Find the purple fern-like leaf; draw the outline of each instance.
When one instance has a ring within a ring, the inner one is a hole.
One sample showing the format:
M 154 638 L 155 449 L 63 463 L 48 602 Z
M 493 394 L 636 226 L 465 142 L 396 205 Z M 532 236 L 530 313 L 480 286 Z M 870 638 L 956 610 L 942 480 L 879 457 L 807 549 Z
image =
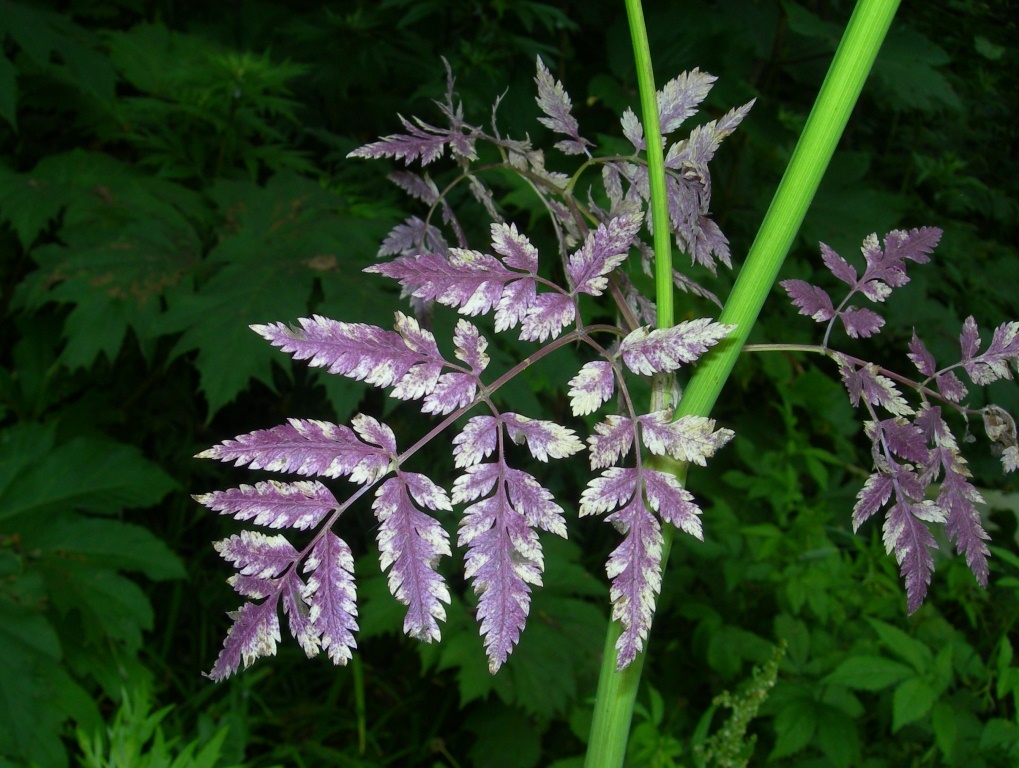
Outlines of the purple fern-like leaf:
M 464 135 L 462 131 L 435 127 L 415 118 L 413 123 L 401 116 L 398 116 L 407 133 L 388 135 L 377 141 L 370 143 L 348 153 L 347 158 L 358 157 L 368 159 L 387 157 L 399 159 L 408 165 L 419 158 L 422 166 L 426 165 L 442 157 L 447 146 L 452 145 L 455 149 L 456 153 L 472 160 L 477 159 L 474 149 L 473 137 Z
M 545 293 L 537 296 L 524 317 L 521 324 L 520 340 L 544 342 L 549 337 L 556 338 L 566 326 L 573 322 L 576 316 L 576 308 L 572 299 L 568 296 L 556 293 Z
M 192 496 L 196 501 L 219 513 L 232 515 L 239 520 L 253 520 L 254 524 L 277 528 L 291 527 L 303 530 L 316 526 L 328 513 L 339 506 L 329 489 L 317 481 L 300 481 L 293 483 L 284 483 L 271 480 L 258 483 L 254 486 L 242 485 L 238 488 Z
M 623 542 L 611 553 L 605 569 L 611 581 L 610 598 L 613 606 L 612 618 L 620 622 L 624 630 L 617 642 L 617 670 L 626 667 L 642 649 L 651 625 L 656 601 L 661 585 L 661 556 L 663 539 L 658 521 L 645 505 L 641 491 L 642 477 L 638 470 L 613 467 L 590 482 L 582 495 L 579 512 L 581 516 L 611 512 L 605 520 L 625 535 Z
M 452 507 L 444 491 L 423 475 L 401 472 L 380 487 L 373 505 L 380 526 L 377 536 L 382 571 L 388 571 L 389 588 L 394 597 L 408 608 L 403 627 L 406 634 L 426 642 L 438 641 L 440 637 L 438 622 L 446 620 L 443 603 L 450 603 L 450 594 L 442 578 L 436 570 L 440 558 L 451 554 L 448 535 L 437 521 L 419 509 L 414 502 L 428 509 L 450 511 Z
M 699 540 L 703 540 L 703 532 L 700 517 L 701 512 L 692 495 L 684 488 L 673 474 L 654 470 L 644 469 L 641 474 L 645 494 L 649 507 L 659 515 L 662 519 Z
M 477 327 L 461 318 L 457 323 L 454 333 L 455 356 L 468 365 L 475 376 L 479 375 L 486 369 L 490 359 L 486 351 L 488 344 L 487 340 L 481 335 Z
M 594 426 L 595 434 L 588 436 L 590 462 L 593 470 L 610 466 L 626 456 L 629 452 L 633 443 L 634 435 L 633 421 L 627 417 L 611 414 Z
M 244 530 L 239 534 L 233 535 L 214 544 L 216 551 L 225 559 L 236 567 L 242 575 L 263 578 L 272 578 L 278 576 L 293 565 L 299 554 L 283 535 L 268 536 L 258 532 Z
M 493 453 L 497 447 L 499 432 L 499 420 L 493 416 L 477 416 L 469 419 L 462 432 L 453 439 L 454 448 L 453 452 L 455 467 L 462 468 L 475 465 Z
M 229 440 L 200 453 L 195 457 L 234 462 L 235 466 L 249 465 L 251 469 L 331 477 L 350 476 L 351 480 L 359 483 L 372 482 L 388 470 L 395 451 L 361 441 L 350 428 L 322 421 L 290 419 L 289 423 L 267 430 L 260 430 Z M 368 417 L 354 417 L 357 422 Z
M 606 361 L 594 361 L 585 364 L 577 374 L 569 382 L 570 388 L 568 392 L 570 399 L 572 412 L 576 416 L 582 416 L 592 413 L 611 398 L 614 392 L 615 378 L 611 363 Z
M 512 471 L 502 460 L 494 463 L 472 465 L 454 484 L 453 503 L 471 503 L 461 521 L 458 544 L 467 547 L 465 574 L 479 598 L 478 615 L 491 673 L 498 671 L 518 641 L 529 611 L 531 585 L 540 585 L 543 562 L 541 546 L 530 521 L 554 531 L 565 533 L 560 510 L 529 475 Z
M 207 676 L 215 682 L 220 682 L 235 672 L 242 665 L 246 668 L 258 658 L 275 655 L 277 643 L 281 640 L 278 616 L 278 606 L 279 592 L 259 604 L 244 603 L 239 610 L 228 614 L 233 621 L 222 649 L 213 668 Z
M 477 389 L 478 379 L 474 374 L 454 373 L 442 374 L 432 392 L 425 397 L 422 407 L 422 413 L 441 415 L 448 414 L 471 403 L 474 399 Z
M 288 624 L 292 635 L 309 658 L 316 656 L 322 649 L 320 632 L 312 622 L 309 604 L 306 600 L 307 586 L 297 573 L 296 569 L 292 569 L 282 579 L 282 603 L 284 611 L 288 619 Z
M 592 144 L 579 135 L 578 123 L 571 113 L 572 103 L 561 82 L 554 79 L 539 57 L 537 61 L 537 73 L 534 79 L 538 89 L 537 103 L 540 109 L 547 116 L 538 118 L 539 122 L 554 132 L 566 135 L 570 139 L 556 143 L 556 148 L 568 155 L 590 154 L 586 148 Z
M 943 512 L 932 501 L 914 502 L 902 500 L 892 505 L 886 518 L 882 535 L 887 553 L 894 553 L 897 561 L 900 565 L 900 574 L 905 580 L 908 612 L 913 613 L 919 608 L 925 598 L 934 568 L 932 551 L 938 549 L 937 543 L 924 521 L 944 522 Z
M 1004 323 L 996 328 L 987 350 L 983 354 L 978 354 L 980 339 L 975 319 L 971 316 L 966 319 L 961 337 L 961 343 L 963 351 L 963 366 L 972 381 L 980 387 L 1002 379 L 1008 379 L 1012 377 L 1009 364 L 1019 369 L 1019 322 Z
M 935 360 L 922 341 L 916 334 L 914 329 L 912 338 L 909 344 L 909 350 L 908 357 L 914 364 L 922 375 L 930 377 L 935 375 L 937 368 Z
M 403 335 L 374 326 L 358 323 L 344 323 L 317 316 L 300 319 L 301 328 L 289 327 L 282 323 L 250 326 L 254 331 L 298 360 L 307 359 L 312 367 L 325 367 L 330 373 L 346 376 L 378 387 L 399 386 L 401 394 L 423 396 L 434 387 L 444 363 L 433 340 L 427 345 L 428 332 L 421 329 L 419 335 L 413 336 L 419 344 L 417 349 L 411 348 Z M 405 329 L 417 324 L 414 319 L 397 312 L 397 325 Z
M 682 365 L 695 361 L 709 348 L 715 345 L 732 331 L 736 326 L 718 323 L 706 318 L 683 322 L 668 328 L 652 330 L 642 327 L 631 332 L 620 344 L 619 353 L 627 367 L 635 373 L 645 375 L 675 371 Z
M 657 94 L 657 100 L 661 133 L 664 137 L 679 128 L 685 120 L 696 113 L 698 106 L 706 97 L 717 78 L 696 68 L 688 72 L 685 72 L 667 82 Z
M 344 665 L 351 659 L 351 650 L 357 647 L 352 633 L 358 630 L 357 621 L 356 592 L 353 574 L 353 557 L 349 546 L 328 529 L 314 545 L 304 564 L 304 572 L 310 574 L 302 595 L 309 606 L 309 619 L 314 631 L 318 633 L 319 643 L 334 664 Z
M 715 420 L 691 414 L 672 421 L 672 412 L 663 410 L 637 417 L 641 427 L 641 438 L 644 445 L 655 455 L 668 455 L 679 461 L 706 466 L 706 461 L 734 437 L 734 433 L 726 428 L 715 431 Z
M 878 367 L 869 363 L 863 366 L 850 365 L 840 354 L 836 358 L 842 380 L 848 391 L 852 405 L 857 406 L 861 399 L 868 403 L 882 407 L 895 416 L 911 416 L 914 412 L 892 380 L 880 373 Z
M 781 286 L 785 289 L 793 303 L 798 309 L 799 313 L 807 316 L 819 322 L 826 322 L 835 316 L 835 309 L 831 299 L 827 292 L 820 288 L 798 279 L 790 279 L 779 282 Z
M 884 319 L 874 311 L 866 308 L 850 307 L 839 313 L 839 317 L 843 324 L 847 334 L 852 338 L 868 338 L 878 333 L 885 323 Z
M 409 256 L 423 252 L 438 254 L 442 256 L 448 252 L 449 247 L 440 230 L 436 227 L 415 216 L 409 218 L 394 227 L 383 241 L 377 253 L 378 257 L 393 256 Z
M 922 429 L 927 440 L 934 444 L 927 470 L 931 481 L 935 480 L 939 471 L 943 471 L 944 479 L 940 486 L 936 503 L 946 516 L 946 532 L 951 540 L 955 542 L 959 554 L 964 554 L 968 565 L 981 586 L 987 586 L 989 571 L 987 559 L 990 553 L 986 543 L 990 538 L 983 527 L 981 517 L 976 505 L 986 503 L 980 493 L 969 481 L 970 473 L 965 460 L 959 453 L 958 443 L 943 418 L 939 407 L 924 405 L 916 420 L 918 427 Z
M 583 445 L 574 431 L 550 421 L 532 419 L 513 413 L 503 413 L 500 419 L 507 427 L 510 438 L 516 443 L 525 443 L 534 458 L 544 462 L 551 458 L 558 459 L 570 456 L 583 449 Z
M 566 267 L 567 273 L 576 293 L 586 293 L 593 296 L 601 296 L 607 285 L 607 276 L 626 259 L 630 248 L 643 222 L 643 217 L 640 213 L 613 218 L 600 225 L 587 236 L 582 247 L 569 257 Z

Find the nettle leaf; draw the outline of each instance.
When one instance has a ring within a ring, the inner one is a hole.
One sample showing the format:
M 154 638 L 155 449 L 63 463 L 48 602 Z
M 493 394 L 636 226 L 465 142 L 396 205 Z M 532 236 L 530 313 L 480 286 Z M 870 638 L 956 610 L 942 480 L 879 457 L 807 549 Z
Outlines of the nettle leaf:
M 576 375 L 569 382 L 570 388 L 568 392 L 570 399 L 573 415 L 580 416 L 592 413 L 612 397 L 614 390 L 615 378 L 612 363 L 605 361 L 594 361 L 585 364 Z
M 461 520 L 458 544 L 467 547 L 465 576 L 472 581 L 475 593 L 479 598 L 478 615 L 491 673 L 498 671 L 518 641 L 525 624 L 530 604 L 530 585 L 540 585 L 544 562 L 540 544 L 533 525 L 565 535 L 565 525 L 561 518 L 562 510 L 533 478 L 500 462 L 474 465 L 455 481 L 452 501 L 457 504 L 471 502 L 494 491 L 490 496 L 470 505 Z
M 343 323 L 317 315 L 299 320 L 301 327 L 289 327 L 282 323 L 251 326 L 252 330 L 298 360 L 308 360 L 311 366 L 326 368 L 331 373 L 341 375 L 379 387 L 395 386 L 392 395 L 403 399 L 420 398 L 434 389 L 444 363 L 430 332 L 420 328 L 416 320 L 397 312 L 397 326 L 401 332 L 397 333 L 361 323 Z
M 292 566 L 299 554 L 283 535 L 268 536 L 262 533 L 244 530 L 240 534 L 234 535 L 213 544 L 216 551 L 229 562 L 233 563 L 242 575 L 263 578 L 274 578 Z
M 318 642 L 334 664 L 343 665 L 351 658 L 351 650 L 357 647 L 352 633 L 357 630 L 356 592 L 353 574 L 353 558 L 349 545 L 327 529 L 313 547 L 303 566 L 304 572 L 310 574 L 302 595 L 310 607 L 309 618 L 311 625 L 318 634 Z
M 239 520 L 252 520 L 255 524 L 276 528 L 291 527 L 299 529 L 313 528 L 328 514 L 339 506 L 329 489 L 317 481 L 300 481 L 293 483 L 284 483 L 271 480 L 258 483 L 254 486 L 244 485 L 234 489 L 193 496 L 195 500 L 215 511 L 232 515 Z
M 671 327 L 649 331 L 646 327 L 637 328 L 620 342 L 619 353 L 627 367 L 635 373 L 645 375 L 675 371 L 682 365 L 696 360 L 709 348 L 716 344 L 733 330 L 736 326 L 718 323 L 707 318 L 685 321 Z
M 249 465 L 251 469 L 331 477 L 350 476 L 351 481 L 359 483 L 373 482 L 387 472 L 395 455 L 395 440 L 390 439 L 391 429 L 385 440 L 386 447 L 359 440 L 353 429 L 323 421 L 313 420 L 290 419 L 289 423 L 267 430 L 260 430 L 224 442 L 200 453 L 195 457 L 234 462 L 235 466 Z M 354 424 L 364 425 L 370 417 L 359 415 L 354 418 Z
M 601 295 L 607 286 L 608 281 L 606 276 L 614 270 L 626 259 L 634 239 L 639 231 L 643 221 L 643 216 L 640 212 L 610 219 L 588 234 L 582 247 L 569 257 L 566 267 L 567 274 L 573 286 L 574 293 L 585 293 L 595 296 Z
M 499 418 L 507 427 L 509 435 L 515 443 L 525 443 L 534 458 L 544 462 L 551 458 L 558 459 L 570 456 L 583 449 L 583 445 L 574 431 L 550 421 L 532 419 L 514 413 L 506 412 Z
M 535 79 L 538 89 L 537 104 L 546 117 L 538 117 L 540 123 L 555 132 L 569 136 L 571 140 L 558 142 L 555 147 L 568 155 L 589 154 L 587 148 L 591 143 L 579 135 L 579 125 L 571 113 L 572 103 L 561 82 L 554 79 L 539 57 L 536 59 L 537 71 Z
M 438 641 L 440 637 L 438 622 L 446 619 L 443 603 L 450 604 L 450 594 L 442 578 L 436 570 L 440 557 L 451 555 L 448 535 L 437 521 L 417 508 L 413 501 L 428 509 L 452 511 L 446 492 L 422 474 L 399 472 L 397 476 L 386 481 L 378 490 L 373 505 L 380 525 L 377 537 L 380 554 L 380 566 L 383 571 L 389 570 L 388 581 L 390 591 L 397 600 L 409 607 L 402 627 L 406 634 L 426 642 Z

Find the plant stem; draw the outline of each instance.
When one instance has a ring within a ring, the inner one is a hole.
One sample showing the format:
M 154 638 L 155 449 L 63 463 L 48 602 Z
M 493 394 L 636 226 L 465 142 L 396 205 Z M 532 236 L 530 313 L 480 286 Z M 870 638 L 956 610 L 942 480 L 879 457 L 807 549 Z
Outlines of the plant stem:
M 656 310 L 658 327 L 669 327 L 674 323 L 671 247 L 671 229 L 665 183 L 665 171 L 655 83 L 641 0 L 625 0 L 635 59 L 645 141 L 650 193 L 650 204 L 655 260 Z M 603 654 L 596 700 L 585 764 L 586 768 L 598 768 L 623 765 L 634 704 L 639 686 L 644 654 L 640 654 L 625 670 L 617 671 L 615 644 L 621 633 L 621 625 L 611 620 Z M 667 545 L 663 552 L 663 564 L 668 551 Z M 661 383 L 656 381 L 656 394 Z
M 838 143 L 897 9 L 900 0 L 859 0 L 788 166 L 719 320 L 737 326 L 733 333 L 701 359 L 676 410 L 676 415 L 709 415 L 762 308 Z M 627 669 L 616 673 L 615 641 L 621 632 L 617 623 L 612 621 L 606 642 L 585 768 L 616 768 L 623 765 L 634 702 L 637 694 L 644 654 L 639 654 Z M 639 0 L 625 0 L 638 73 L 647 149 L 653 223 L 668 223 L 663 170 L 655 167 L 654 155 L 662 158 L 656 98 L 645 26 Z M 669 226 L 655 226 L 656 281 L 660 327 L 673 323 L 672 285 Z M 675 530 L 665 525 L 662 565 L 664 571 Z M 685 480 L 685 466 L 675 466 L 679 478 Z

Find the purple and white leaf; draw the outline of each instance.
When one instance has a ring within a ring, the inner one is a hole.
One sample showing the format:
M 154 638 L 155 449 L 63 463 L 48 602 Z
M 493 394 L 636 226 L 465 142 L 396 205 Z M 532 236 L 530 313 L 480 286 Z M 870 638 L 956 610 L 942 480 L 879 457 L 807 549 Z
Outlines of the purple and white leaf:
M 518 231 L 515 224 L 494 223 L 491 227 L 491 239 L 493 251 L 501 255 L 506 266 L 531 274 L 536 274 L 538 266 L 538 251 L 526 236 Z
M 233 621 L 228 633 L 223 647 L 212 670 L 208 673 L 208 677 L 218 683 L 236 672 L 241 665 L 246 668 L 260 657 L 275 655 L 277 643 L 281 640 L 278 616 L 278 593 L 259 604 L 247 602 L 242 605 L 239 610 L 228 614 Z
M 839 317 L 842 321 L 848 335 L 852 338 L 867 338 L 879 332 L 885 323 L 884 319 L 875 312 L 866 308 L 850 307 L 839 313 Z
M 310 608 L 304 596 L 307 589 L 306 585 L 297 573 L 295 568 L 284 576 L 281 590 L 283 609 L 288 618 L 288 622 L 291 633 L 309 659 L 315 656 L 321 651 L 321 643 L 319 631 L 314 625 L 311 619 Z
M 601 224 L 586 236 L 583 246 L 569 257 L 566 267 L 567 274 L 572 284 L 575 293 L 586 293 L 593 296 L 600 296 L 607 286 L 608 281 L 607 276 L 626 259 L 634 239 L 639 231 L 643 221 L 642 214 L 619 216 Z
M 404 390 L 427 393 L 437 380 L 443 364 L 437 348 L 424 354 L 409 347 L 400 334 L 365 324 L 339 322 L 317 315 L 310 319 L 300 318 L 301 328 L 289 327 L 282 323 L 250 326 L 254 331 L 285 352 L 290 353 L 298 360 L 308 359 L 311 366 L 326 368 L 330 373 L 342 375 L 380 387 L 398 384 L 406 375 L 412 377 Z
M 526 312 L 521 324 L 520 340 L 544 342 L 549 337 L 556 338 L 566 326 L 573 322 L 576 316 L 576 307 L 570 296 L 557 293 L 544 293 L 537 296 L 535 300 Z
M 478 378 L 472 374 L 455 372 L 442 374 L 433 390 L 425 397 L 422 407 L 422 413 L 444 415 L 469 405 L 474 399 L 476 393 Z
M 465 135 L 459 130 L 444 130 L 428 124 L 416 118 L 414 124 L 398 115 L 407 133 L 403 134 L 392 134 L 370 143 L 348 153 L 347 158 L 359 157 L 369 159 L 388 157 L 399 159 L 408 164 L 419 159 L 423 166 L 442 157 L 447 145 L 455 145 L 456 153 L 470 159 L 477 159 L 473 145 L 473 137 Z
M 443 579 L 436 570 L 440 558 L 451 554 L 448 535 L 438 522 L 415 506 L 414 502 L 428 509 L 448 511 L 452 509 L 447 494 L 424 475 L 400 472 L 396 477 L 388 480 L 378 489 L 373 507 L 380 524 L 377 536 L 382 571 L 387 571 L 389 590 L 397 600 L 408 607 L 403 627 L 405 634 L 427 642 L 438 641 L 440 637 L 439 621 L 446 619 L 443 603 L 450 603 L 450 594 Z
M 234 462 L 235 466 L 249 465 L 251 469 L 331 477 L 350 475 L 353 482 L 372 482 L 387 471 L 395 452 L 360 441 L 350 428 L 323 421 L 290 419 L 289 423 L 267 430 L 259 430 L 224 442 L 198 454 L 195 458 L 206 458 Z
M 449 246 L 439 229 L 435 226 L 426 222 L 418 217 L 414 216 L 395 226 L 383 241 L 377 254 L 378 257 L 393 256 L 411 256 L 423 251 L 443 255 L 448 252 Z
M 506 426 L 510 437 L 515 444 L 525 443 L 533 457 L 545 463 L 549 458 L 558 459 L 568 457 L 583 449 L 583 444 L 572 430 L 550 421 L 532 419 L 515 413 L 508 412 L 499 417 Z
M 706 317 L 682 322 L 671 327 L 649 331 L 646 327 L 637 328 L 622 340 L 619 349 L 619 354 L 628 368 L 635 373 L 645 375 L 675 371 L 682 365 L 694 361 L 731 332 L 736 326 L 714 322 Z
M 303 597 L 310 607 L 309 616 L 310 623 L 319 636 L 319 643 L 334 664 L 344 665 L 350 660 L 352 649 L 357 647 L 352 633 L 358 630 L 357 622 L 356 591 L 353 573 L 353 557 L 349 546 L 328 529 L 314 545 L 304 564 L 304 572 L 310 575 L 304 588 Z
M 643 130 L 643 124 L 631 108 L 627 106 L 621 118 L 621 126 L 624 137 L 632 144 L 637 153 L 645 149 L 646 143 Z M 614 199 L 610 190 L 610 200 Z M 622 197 L 620 193 L 617 197 Z
M 641 474 L 646 498 L 649 505 L 662 519 L 699 540 L 703 540 L 703 532 L 700 517 L 701 511 L 692 496 L 672 473 L 644 469 Z
M 605 520 L 626 536 L 624 540 L 611 554 L 606 565 L 606 571 L 612 583 L 610 597 L 613 606 L 612 617 L 623 625 L 623 631 L 617 642 L 617 670 L 626 667 L 642 649 L 653 617 L 656 598 L 661 586 L 661 564 L 662 538 L 660 525 L 654 515 L 645 506 L 641 491 L 641 474 L 638 470 L 613 467 L 591 481 L 583 493 L 579 512 L 581 516 L 612 512 Z
M 593 413 L 613 396 L 615 379 L 611 362 L 606 361 L 594 361 L 585 364 L 580 370 L 569 382 L 570 388 L 568 392 L 570 399 L 573 415 L 581 416 Z
M 475 465 L 493 453 L 497 446 L 500 426 L 497 418 L 493 416 L 476 416 L 469 419 L 462 432 L 453 439 L 454 448 L 453 453 L 455 467 L 462 468 Z
M 283 535 L 268 536 L 259 532 L 244 530 L 239 533 L 214 543 L 214 547 L 221 556 L 236 567 L 241 575 L 266 579 L 277 577 L 293 565 L 299 554 Z
M 781 286 L 785 289 L 793 303 L 798 308 L 799 314 L 806 315 L 819 322 L 826 322 L 835 316 L 835 308 L 829 295 L 821 288 L 797 279 L 790 279 L 779 282 Z
M 954 372 L 949 371 L 936 377 L 935 382 L 939 393 L 947 400 L 954 403 L 961 402 L 969 392 L 966 387 Z
M 717 78 L 696 68 L 688 72 L 685 72 L 667 82 L 657 94 L 657 101 L 661 134 L 664 136 L 678 129 L 682 123 L 697 111 L 697 107 L 706 97 Z
M 457 504 L 473 501 L 494 488 L 493 494 L 470 505 L 461 519 L 458 544 L 467 547 L 465 574 L 479 599 L 477 613 L 491 672 L 496 673 L 516 644 L 525 625 L 530 605 L 530 585 L 540 585 L 543 566 L 543 555 L 537 535 L 529 523 L 525 512 L 514 507 L 507 489 L 508 480 L 519 486 L 520 480 L 509 475 L 507 466 L 501 462 L 471 466 L 454 484 L 452 499 Z M 519 487 L 516 492 L 519 501 Z
M 944 522 L 944 513 L 934 502 L 898 500 L 889 510 L 883 529 L 883 540 L 888 554 L 894 553 L 905 581 L 908 611 L 913 614 L 924 601 L 934 568 L 932 551 L 939 548 L 925 522 Z
M 870 363 L 860 367 L 851 365 L 839 355 L 837 360 L 841 377 L 850 397 L 851 404 L 856 407 L 861 399 L 873 405 L 879 405 L 895 416 L 911 416 L 914 412 L 892 380 L 880 373 L 878 367 Z
M 539 57 L 537 57 L 537 72 L 535 79 L 538 89 L 536 100 L 540 109 L 547 116 L 538 118 L 540 123 L 553 131 L 570 137 L 569 141 L 558 142 L 555 146 L 566 154 L 589 154 L 587 147 L 592 144 L 580 136 L 578 123 L 571 113 L 572 103 L 561 82 L 554 79 Z
M 673 421 L 671 410 L 661 410 L 637 417 L 641 427 L 641 438 L 643 443 L 653 455 L 668 455 L 679 461 L 706 466 L 706 460 L 733 438 L 734 433 L 728 429 L 715 430 L 715 421 L 709 418 L 693 415 L 685 415 Z
M 610 466 L 626 456 L 632 446 L 634 437 L 634 425 L 630 418 L 612 414 L 594 426 L 595 433 L 587 438 L 589 446 L 591 468 L 596 469 Z
M 980 387 L 999 380 L 1013 378 L 1008 364 L 1019 369 L 1019 322 L 1011 322 L 1003 323 L 995 329 L 988 349 L 982 354 L 975 354 L 980 342 L 974 318 L 970 317 L 965 321 L 963 335 L 963 366 L 972 381 Z
M 914 329 L 912 338 L 909 344 L 909 351 L 908 356 L 917 368 L 919 372 L 925 376 L 930 377 L 935 375 L 937 369 L 935 359 L 918 336 Z
M 303 530 L 316 526 L 327 514 L 339 506 L 330 490 L 318 481 L 302 481 L 287 483 L 270 480 L 251 486 L 242 484 L 239 488 L 192 496 L 196 501 L 219 513 L 232 515 L 239 520 L 253 520 L 254 524 L 277 528 L 291 527 Z
M 849 285 L 850 287 L 855 289 L 858 284 L 858 277 L 857 270 L 835 251 L 826 244 L 822 242 L 820 245 L 822 260 L 835 277 Z
M 480 333 L 477 327 L 461 318 L 457 323 L 454 333 L 455 356 L 468 365 L 475 376 L 483 372 L 488 366 L 490 359 L 487 353 L 488 342 Z

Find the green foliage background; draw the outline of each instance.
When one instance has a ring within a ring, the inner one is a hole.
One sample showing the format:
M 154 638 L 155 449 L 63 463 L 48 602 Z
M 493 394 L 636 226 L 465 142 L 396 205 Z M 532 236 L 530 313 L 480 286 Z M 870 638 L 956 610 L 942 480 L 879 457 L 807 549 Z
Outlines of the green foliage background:
M 384 0 L 380 2 L 0 2 L 0 766 L 480 766 L 502 768 L 580 764 L 607 612 L 603 563 L 613 535 L 596 521 L 576 524 L 567 543 L 547 542 L 548 573 L 520 647 L 498 677 L 488 675 L 464 585 L 459 579 L 441 646 L 422 646 L 399 635 L 401 616 L 379 572 L 367 507 L 341 523 L 360 560 L 361 652 L 349 668 L 335 669 L 285 642 L 277 656 L 216 687 L 200 676 L 215 660 L 235 599 L 209 542 L 236 529 L 193 503 L 188 495 L 249 480 L 247 473 L 190 459 L 219 440 L 298 416 L 336 420 L 389 406 L 374 393 L 294 366 L 247 330 L 248 323 L 292 320 L 311 312 L 388 326 L 398 297 L 362 272 L 404 204 L 381 166 L 343 160 L 349 149 L 397 127 L 396 112 L 431 119 L 448 58 L 470 114 L 481 121 L 500 92 L 502 128 L 541 140 L 531 82 L 535 54 L 542 55 L 571 92 L 583 130 L 611 148 L 620 111 L 637 99 L 622 2 Z M 876 524 L 852 535 L 849 511 L 871 461 L 841 386 L 804 357 L 778 356 L 743 360 L 715 415 L 739 437 L 712 471 L 691 473 L 691 487 L 706 503 L 706 541 L 678 547 L 665 580 L 631 746 L 633 766 L 699 766 L 724 714 L 712 701 L 727 688 L 753 704 L 754 766 L 1013 766 L 1019 763 L 1019 583 L 1018 492 L 979 443 L 970 455 L 995 536 L 989 589 L 977 588 L 963 562 L 943 557 L 927 604 L 909 619 L 895 561 L 885 555 Z M 818 239 L 848 256 L 871 231 L 931 224 L 946 230 L 935 261 L 889 304 L 889 331 L 874 355 L 903 369 L 905 343 L 916 326 L 936 354 L 951 355 L 962 318 L 974 313 L 983 327 L 1019 317 L 1016 21 L 1006 0 L 905 3 L 784 275 L 820 281 Z M 720 77 L 704 111 L 709 117 L 757 95 L 758 105 L 714 165 L 715 210 L 739 264 L 773 191 L 852 7 L 840 1 L 680 0 L 646 7 L 658 79 L 698 66 Z M 562 369 L 548 366 L 507 392 L 528 411 L 565 411 Z M 811 341 L 814 329 L 776 294 L 754 335 L 760 341 Z M 500 202 L 539 238 L 544 224 L 531 201 L 507 179 Z M 781 641 L 787 648 L 768 696 L 750 676 Z M 1019 413 L 1019 396 L 1012 382 L 993 393 L 996 401 Z M 569 490 L 584 472 L 580 462 L 554 481 Z M 419 424 L 396 411 L 389 418 L 409 435 Z

